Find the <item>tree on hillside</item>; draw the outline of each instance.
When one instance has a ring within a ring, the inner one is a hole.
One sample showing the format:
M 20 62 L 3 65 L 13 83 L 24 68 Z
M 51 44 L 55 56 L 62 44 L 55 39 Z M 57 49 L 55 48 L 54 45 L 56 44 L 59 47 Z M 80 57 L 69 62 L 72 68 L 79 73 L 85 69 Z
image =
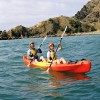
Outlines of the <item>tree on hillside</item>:
M 18 26 L 14 29 L 10 32 L 12 32 L 12 36 L 16 38 L 27 37 L 28 37 L 28 32 L 27 28 L 24 27 L 20 25 L 21 26 Z
M 73 33 L 82 32 L 82 23 L 78 21 L 71 19 L 73 20 L 69 20 L 71 21 L 69 22 L 71 26 L 71 32 Z
M 3 40 L 5 40 L 9 39 L 9 35 L 7 33 L 5 29 L 4 32 L 3 30 L 0 34 L 0 38 Z
M 54 20 L 50 18 L 49 20 L 53 25 L 53 33 L 57 33 L 60 28 L 59 22 L 58 24 L 55 20 Z

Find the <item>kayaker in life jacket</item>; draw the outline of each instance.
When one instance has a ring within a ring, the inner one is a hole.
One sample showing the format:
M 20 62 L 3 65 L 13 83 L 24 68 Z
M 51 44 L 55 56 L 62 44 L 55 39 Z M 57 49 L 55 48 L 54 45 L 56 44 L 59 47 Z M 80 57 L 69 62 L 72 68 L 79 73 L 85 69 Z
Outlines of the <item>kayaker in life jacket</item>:
M 35 46 L 34 42 L 30 42 L 29 45 L 30 45 L 30 49 L 27 51 L 28 59 L 32 60 L 33 62 L 33 60 L 38 61 L 40 61 L 40 59 L 43 60 L 45 59 L 42 57 L 41 56 L 39 60 L 38 53 L 42 53 L 42 50 L 40 48 L 36 49 L 35 50 Z
M 58 63 L 59 65 L 62 61 L 62 63 L 66 63 L 65 59 L 63 58 L 57 59 L 57 58 L 54 48 L 54 43 L 52 41 L 51 44 L 50 42 L 48 46 L 49 50 L 47 53 L 47 60 L 48 62 L 52 62 L 53 60 L 53 63 Z M 62 49 L 62 45 L 60 44 L 59 43 L 59 47 L 57 51 L 60 51 Z

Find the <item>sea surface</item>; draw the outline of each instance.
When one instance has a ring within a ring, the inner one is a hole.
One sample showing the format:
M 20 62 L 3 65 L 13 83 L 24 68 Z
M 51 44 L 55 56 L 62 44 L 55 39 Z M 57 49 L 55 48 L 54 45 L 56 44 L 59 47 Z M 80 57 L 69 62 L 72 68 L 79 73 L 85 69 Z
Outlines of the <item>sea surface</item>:
M 62 41 L 63 49 L 57 53 L 58 58 L 59 57 L 64 57 L 67 61 L 69 60 L 73 60 L 73 61 L 82 59 L 83 58 L 91 61 L 92 63 L 91 71 L 85 74 L 80 74 L 64 73 L 51 71 L 48 73 L 43 73 L 46 71 L 39 69 L 33 69 L 27 68 L 24 64 L 22 59 L 23 55 L 26 55 L 26 53 L 29 48 L 29 42 L 34 40 L 36 49 L 41 43 L 43 39 L 44 38 L 35 38 L 11 40 L 0 40 L 0 100 L 100 100 L 100 35 L 87 35 L 85 36 L 74 36 L 64 37 Z M 45 58 L 46 57 L 46 53 L 48 50 L 48 43 L 52 41 L 53 42 L 55 43 L 55 50 L 60 39 L 60 37 L 49 37 L 44 43 L 42 47 L 41 48 L 43 52 L 42 54 Z

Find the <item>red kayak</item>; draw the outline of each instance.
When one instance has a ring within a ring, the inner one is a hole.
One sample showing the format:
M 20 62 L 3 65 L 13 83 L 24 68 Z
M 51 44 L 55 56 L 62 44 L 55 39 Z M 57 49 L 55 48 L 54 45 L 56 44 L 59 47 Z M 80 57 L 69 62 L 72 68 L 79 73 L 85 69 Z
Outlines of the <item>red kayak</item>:
M 75 63 L 66 62 L 65 64 L 52 64 L 50 68 L 50 70 L 57 71 L 67 72 L 78 73 L 85 73 L 90 71 L 91 67 L 91 62 L 87 60 L 81 60 L 83 61 L 79 61 Z M 41 62 L 43 61 L 37 62 L 33 62 L 35 61 L 31 62 L 31 64 L 30 64 L 30 60 L 29 60 L 27 56 L 23 56 L 23 62 L 27 65 L 29 65 L 29 63 L 30 65 L 30 68 L 40 68 L 46 70 L 47 70 L 50 65 L 50 63 L 46 62 Z

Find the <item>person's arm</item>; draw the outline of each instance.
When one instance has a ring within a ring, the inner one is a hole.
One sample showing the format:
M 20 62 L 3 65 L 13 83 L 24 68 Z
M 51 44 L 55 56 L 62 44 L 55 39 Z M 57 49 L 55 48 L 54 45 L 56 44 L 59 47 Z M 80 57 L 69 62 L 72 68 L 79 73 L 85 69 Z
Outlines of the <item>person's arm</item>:
M 27 51 L 27 56 L 30 56 L 30 50 Z
M 31 59 L 29 60 L 34 59 L 33 55 L 31 53 L 30 48 L 27 52 L 28 59 Z
M 47 60 L 48 62 L 52 62 L 52 58 L 50 56 L 50 51 L 48 51 L 47 54 Z
M 57 51 L 60 51 L 62 48 L 61 42 L 60 44 L 59 42 Z
M 33 58 L 30 50 L 30 48 L 27 52 L 28 59 L 30 60 L 29 64 L 27 65 L 29 68 L 31 64 L 34 59 L 34 56 Z

